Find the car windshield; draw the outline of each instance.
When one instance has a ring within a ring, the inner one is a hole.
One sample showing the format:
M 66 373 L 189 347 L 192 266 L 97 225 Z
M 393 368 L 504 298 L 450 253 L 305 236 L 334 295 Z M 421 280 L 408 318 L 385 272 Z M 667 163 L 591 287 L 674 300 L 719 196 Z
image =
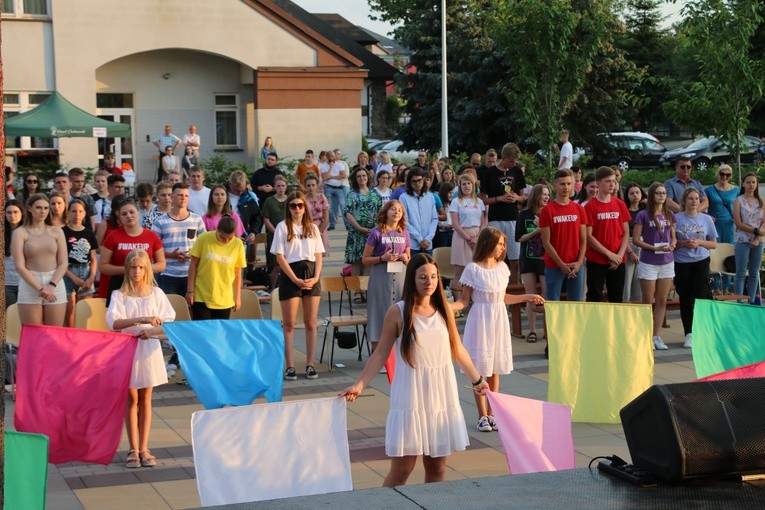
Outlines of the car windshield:
M 697 149 L 702 149 L 708 147 L 712 145 L 717 141 L 715 137 L 707 137 L 698 140 L 689 145 L 685 148 L 686 150 Z

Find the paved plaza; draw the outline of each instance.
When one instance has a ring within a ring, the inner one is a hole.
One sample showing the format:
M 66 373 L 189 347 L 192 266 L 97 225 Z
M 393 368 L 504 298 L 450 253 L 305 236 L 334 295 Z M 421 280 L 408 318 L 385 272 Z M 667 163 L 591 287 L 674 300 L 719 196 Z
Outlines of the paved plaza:
M 49 466 L 47 508 L 54 510 L 89 510 L 180 509 L 200 506 L 196 485 L 191 443 L 190 420 L 192 413 L 204 409 L 190 388 L 175 383 L 183 373 L 179 372 L 169 384 L 155 389 L 150 448 L 159 461 L 155 468 L 128 469 L 124 467 L 128 446 L 124 431 L 118 454 L 109 466 L 75 463 Z M 384 427 L 388 409 L 389 389 L 386 376 L 379 375 L 365 392 L 371 396 L 348 404 L 348 432 L 354 489 L 380 487 L 390 464 L 384 453 Z M 461 387 L 468 382 L 458 375 L 461 403 L 467 421 L 471 444 L 467 451 L 449 456 L 447 480 L 456 480 L 504 475 L 509 472 L 497 432 L 480 432 L 475 429 L 476 413 L 472 391 Z M 542 400 L 547 396 L 548 363 L 543 354 L 545 342 L 530 344 L 519 338 L 513 338 L 515 372 L 502 378 L 501 392 Z M 363 362 L 358 362 L 355 350 L 335 349 L 335 363 L 345 365 L 330 372 L 327 364 L 318 365 L 319 379 L 311 380 L 300 377 L 296 382 L 284 382 L 284 400 L 291 400 L 333 396 L 354 381 L 363 367 Z M 655 352 L 655 384 L 685 382 L 695 379 L 691 351 L 682 348 L 683 338 L 679 312 L 669 313 L 669 327 L 661 333 L 670 350 Z M 574 423 L 573 428 L 577 467 L 586 467 L 593 456 L 616 454 L 627 460 L 629 455 L 621 425 Z M 324 262 L 324 276 L 339 276 L 343 261 L 344 231 L 339 223 L 338 229 L 329 233 L 333 255 Z M 298 374 L 304 365 L 304 332 L 298 329 L 296 336 Z M 13 430 L 13 400 L 6 394 L 6 429 Z M 409 483 L 420 484 L 425 476 L 419 463 Z M 270 316 L 269 306 L 263 306 L 264 317 Z M 326 303 L 322 303 L 320 314 L 327 314 Z M 319 342 L 325 329 L 320 326 Z M 457 325 L 464 328 L 464 318 Z M 272 459 L 277 466 L 280 459 Z

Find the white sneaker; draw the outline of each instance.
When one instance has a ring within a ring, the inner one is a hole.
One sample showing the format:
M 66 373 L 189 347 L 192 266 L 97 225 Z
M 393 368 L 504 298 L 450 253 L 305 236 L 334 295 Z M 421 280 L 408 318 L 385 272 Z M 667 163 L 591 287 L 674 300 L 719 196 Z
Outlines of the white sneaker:
M 479 420 L 476 427 L 478 431 L 487 432 L 491 432 L 493 429 L 489 421 L 487 416 L 482 416 Z
M 666 344 L 665 344 L 660 336 L 653 336 L 653 340 L 654 350 L 667 350 L 668 348 Z
M 689 333 L 685 335 L 685 341 L 683 345 L 684 348 L 692 348 L 692 333 Z

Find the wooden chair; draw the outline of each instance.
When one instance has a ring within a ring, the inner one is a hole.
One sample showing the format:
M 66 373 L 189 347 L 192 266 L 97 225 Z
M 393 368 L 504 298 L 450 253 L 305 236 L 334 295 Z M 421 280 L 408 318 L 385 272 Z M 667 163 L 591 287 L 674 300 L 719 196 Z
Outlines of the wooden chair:
M 102 298 L 91 298 L 78 301 L 75 306 L 75 312 L 74 327 L 78 329 L 83 329 L 108 332 L 110 330 L 105 318 L 106 310 L 106 299 Z
M 259 299 L 255 291 L 247 289 L 242 289 L 241 294 L 241 308 L 237 311 L 232 311 L 230 318 L 233 319 L 263 319 L 262 311 L 260 305 Z
M 322 292 L 327 294 L 329 315 L 324 317 L 326 323 L 320 357 L 321 364 L 327 341 L 327 335 L 331 327 L 329 362 L 329 371 L 333 369 L 335 338 L 336 331 L 341 327 L 354 327 L 358 350 L 358 360 L 361 361 L 362 344 L 367 337 L 366 332 L 367 316 L 360 314 L 354 314 L 351 299 L 352 291 L 366 291 L 368 283 L 368 277 L 350 276 L 352 277 L 329 277 L 321 278 Z M 339 293 L 337 315 L 333 315 L 333 294 Z M 342 315 L 343 297 L 346 293 L 349 310 L 349 314 Z M 362 336 L 359 335 L 359 327 L 362 327 Z M 369 352 L 369 345 L 367 340 L 367 347 Z
M 283 320 L 282 311 L 279 300 L 279 290 L 277 286 L 271 293 L 271 319 L 281 321 Z M 305 329 L 305 325 L 303 315 L 303 311 L 302 300 L 300 300 L 296 320 L 295 329 Z
M 734 245 L 730 243 L 718 243 L 716 249 L 710 250 L 710 275 L 718 275 L 718 280 L 720 284 L 720 290 L 722 291 L 722 279 L 723 275 L 735 277 L 735 273 L 726 272 L 724 265 L 724 260 L 728 257 L 734 255 Z
M 17 304 L 12 304 L 6 311 L 6 342 L 9 347 L 9 351 L 7 355 L 10 360 L 9 364 L 10 368 L 9 372 L 11 383 L 11 397 L 15 400 L 16 389 L 15 384 L 15 369 L 14 356 L 18 356 L 18 350 L 20 343 L 21 323 Z
M 267 245 L 267 234 L 263 232 L 256 235 L 255 239 L 251 245 L 252 255 L 252 259 L 248 258 L 249 263 L 250 261 L 249 267 L 252 269 L 266 266 L 265 254 L 265 250 Z M 264 246 L 264 254 L 263 258 L 258 258 L 257 253 L 259 244 Z
M 433 258 L 438 266 L 442 279 L 453 280 L 455 275 L 453 266 L 451 262 L 451 247 L 440 247 L 433 250 Z
M 175 312 L 175 322 L 186 321 L 192 321 L 190 310 L 186 301 L 185 297 L 175 294 L 167 294 L 167 297 L 171 304 Z

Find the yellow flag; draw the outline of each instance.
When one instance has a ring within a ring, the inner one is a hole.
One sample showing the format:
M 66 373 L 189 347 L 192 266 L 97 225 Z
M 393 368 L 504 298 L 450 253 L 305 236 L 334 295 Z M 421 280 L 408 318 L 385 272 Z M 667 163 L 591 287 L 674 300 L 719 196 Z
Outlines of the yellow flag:
M 595 423 L 620 423 L 619 410 L 653 384 L 654 364 L 652 341 L 652 318 L 651 305 L 571 302 L 547 302 L 545 304 L 545 317 L 549 342 L 549 366 L 548 401 L 569 405 L 572 409 L 572 421 Z

